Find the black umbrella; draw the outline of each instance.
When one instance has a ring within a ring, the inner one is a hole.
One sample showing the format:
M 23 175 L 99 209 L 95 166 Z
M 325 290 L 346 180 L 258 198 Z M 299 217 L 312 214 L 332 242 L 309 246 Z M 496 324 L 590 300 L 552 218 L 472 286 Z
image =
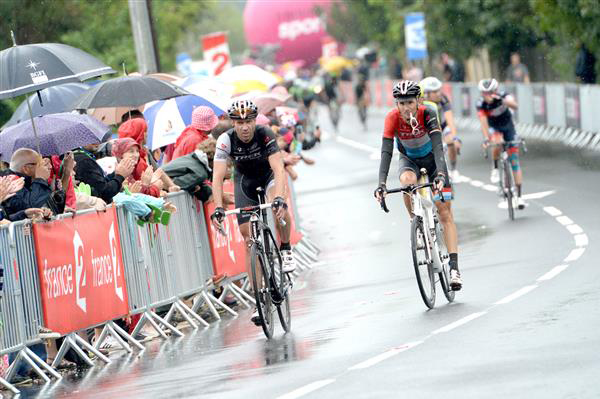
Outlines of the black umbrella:
M 33 116 L 39 116 L 58 113 L 71 111 L 73 102 L 83 94 L 90 87 L 82 83 L 67 83 L 47 88 L 40 91 L 42 101 L 40 102 L 36 94 L 30 96 L 26 99 L 30 104 Z M 27 102 L 23 101 L 17 108 L 9 120 L 0 129 L 0 131 L 26 120 L 30 119 Z
M 17 45 L 12 30 L 13 47 L 0 51 L 0 99 L 12 98 L 26 93 L 38 92 L 38 99 L 42 102 L 39 90 L 65 83 L 76 82 L 81 82 L 87 79 L 116 72 L 114 70 L 91 55 L 79 49 L 64 44 L 50 43 Z M 39 153 L 39 141 L 35 127 L 30 103 L 26 101 L 30 117 Z
M 116 72 L 114 70 L 91 55 L 79 49 L 67 45 L 55 43 L 17 45 L 0 51 L 0 99 L 12 98 L 24 94 L 41 90 L 48 87 L 71 82 L 81 82 L 87 79 Z
M 121 106 L 134 107 L 153 101 L 166 99 L 191 94 L 184 89 L 171 83 L 147 76 L 125 76 L 105 81 L 91 88 L 78 99 L 73 106 L 74 109 L 83 109 L 96 108 L 117 107 Z

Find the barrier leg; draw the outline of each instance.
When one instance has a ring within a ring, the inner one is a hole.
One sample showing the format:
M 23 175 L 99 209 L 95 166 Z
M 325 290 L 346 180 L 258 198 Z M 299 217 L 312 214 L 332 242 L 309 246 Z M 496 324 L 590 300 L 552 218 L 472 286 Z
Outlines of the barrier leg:
M 186 312 L 188 314 L 205 327 L 209 327 L 210 326 L 208 322 L 207 322 L 199 315 L 186 305 L 183 301 L 179 300 L 176 303 L 178 304 L 178 308 L 184 318 L 187 318 Z
M 91 367 L 95 366 L 93 362 L 77 344 L 73 337 L 74 333 L 72 333 L 64 337 L 64 341 L 59 350 L 57 355 L 52 364 L 53 369 L 58 366 L 64 357 L 68 349 L 73 349 L 81 359 Z
M 97 350 L 101 347 L 107 337 L 111 335 L 123 349 L 130 353 L 133 352 L 131 348 L 114 329 L 110 324 L 111 323 L 106 323 L 98 340 L 95 342 L 94 346 Z
M 136 336 L 141 330 L 146 323 L 146 322 L 150 323 L 150 324 L 161 337 L 165 339 L 168 339 L 168 337 L 165 333 L 156 323 L 149 315 L 149 311 L 145 311 L 142 315 L 132 334 L 134 336 Z
M 204 290 L 202 294 L 209 307 L 215 308 L 214 304 L 216 303 L 217 305 L 232 315 L 232 316 L 237 317 L 238 313 L 225 304 L 220 300 L 210 293 L 209 294 L 205 291 Z M 216 308 L 215 311 L 216 313 Z
M 4 386 L 5 388 L 9 390 L 14 394 L 16 395 L 20 393 L 20 391 L 7 381 L 1 377 L 0 378 L 0 385 Z
M 249 284 L 249 280 L 247 279 L 242 286 L 245 288 L 240 288 L 235 284 L 231 283 L 231 289 L 235 290 L 236 291 L 241 295 L 248 301 L 255 305 L 255 301 L 254 297 L 247 292 L 246 289 L 248 289 Z
M 167 314 L 164 318 L 165 321 L 170 323 L 171 322 L 171 318 L 178 312 L 190 325 L 193 329 L 197 329 L 198 327 L 195 322 L 191 319 L 179 305 L 177 301 L 176 300 L 171 306 Z
M 181 331 L 156 314 L 156 313 L 152 311 L 148 311 L 149 316 L 148 320 L 152 323 L 156 324 L 156 322 L 158 322 L 162 325 L 168 329 L 173 333 L 178 336 L 181 337 L 184 335 Z M 155 326 L 159 328 L 160 329 L 157 325 Z
M 252 307 L 248 304 L 247 299 L 244 297 L 248 294 L 232 282 L 230 282 L 227 286 L 225 290 L 224 288 L 223 294 L 225 294 L 226 290 L 228 289 L 231 293 L 234 296 L 241 302 L 244 307 L 248 308 Z M 220 297 L 224 297 L 224 295 L 223 295 Z M 251 302 L 254 304 L 254 301 Z
M 22 359 L 31 366 L 34 371 L 42 378 L 46 381 L 44 382 L 50 382 L 50 378 L 46 375 L 36 363 L 36 362 L 29 357 L 25 350 L 24 349 L 21 353 Z
M 199 310 L 200 306 L 202 303 L 206 303 L 207 306 L 212 315 L 218 320 L 222 319 L 219 313 L 216 309 L 212 302 L 207 295 L 205 291 L 202 292 L 202 293 L 198 295 L 197 299 L 192 308 L 192 311 L 196 312 Z
M 311 251 L 308 247 L 304 246 L 297 246 L 295 249 L 304 254 L 312 263 L 316 263 L 318 260 L 318 254 L 315 253 Z
M 44 369 L 54 377 L 58 380 L 62 379 L 62 377 L 54 368 L 47 364 L 44 360 L 40 358 L 29 348 L 25 348 L 25 352 L 28 356 L 31 359 L 35 361 L 41 365 L 43 369 Z
M 76 334 L 72 334 L 72 335 L 76 344 L 78 343 L 86 349 L 91 352 L 98 358 L 107 364 L 111 362 L 111 360 L 100 352 L 99 350 L 94 347 L 78 335 Z
M 119 334 L 132 344 L 142 351 L 146 349 L 145 348 L 139 341 L 135 339 L 129 334 L 124 330 L 112 321 L 109 321 L 107 324 L 117 333 Z

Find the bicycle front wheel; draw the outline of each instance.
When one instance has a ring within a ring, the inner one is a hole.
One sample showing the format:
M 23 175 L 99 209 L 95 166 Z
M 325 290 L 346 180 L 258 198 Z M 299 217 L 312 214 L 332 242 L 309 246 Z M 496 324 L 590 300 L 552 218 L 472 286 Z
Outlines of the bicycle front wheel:
M 274 329 L 273 312 L 273 304 L 271 299 L 269 278 L 271 274 L 262 249 L 257 243 L 253 243 L 251 250 L 251 264 L 252 280 L 257 309 L 263 331 L 268 339 L 272 338 Z
M 452 290 L 449 283 L 450 279 L 448 261 L 449 257 L 446 245 L 442 226 L 440 222 L 436 220 L 436 232 L 440 261 L 442 265 L 442 271 L 438 274 L 441 286 L 445 296 L 448 302 L 453 302 L 455 298 L 455 291 Z
M 513 186 L 512 172 L 509 162 L 505 161 L 503 162 L 504 174 L 504 183 L 507 202 L 507 205 L 509 217 L 510 220 L 514 220 L 514 206 L 513 201 L 514 197 Z
M 291 280 L 287 273 L 283 273 L 283 261 L 279 250 L 277 244 L 271 231 L 269 229 L 265 239 L 269 241 L 267 256 L 271 265 L 271 273 L 272 298 L 276 307 L 280 322 L 282 327 L 285 332 L 289 332 L 291 329 L 290 292 L 291 286 Z
M 411 226 L 411 242 L 414 268 L 419 289 L 422 298 L 426 306 L 430 309 L 434 307 L 436 295 L 435 286 L 435 276 L 433 271 L 432 262 L 426 247 L 425 232 L 421 217 L 414 217 Z

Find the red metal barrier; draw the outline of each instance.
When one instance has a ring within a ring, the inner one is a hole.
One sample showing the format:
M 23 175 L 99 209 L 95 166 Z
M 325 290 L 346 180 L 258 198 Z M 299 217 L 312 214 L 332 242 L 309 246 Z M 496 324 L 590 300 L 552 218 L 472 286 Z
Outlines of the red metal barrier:
M 45 326 L 61 334 L 65 334 L 128 315 L 128 302 L 115 208 L 109 208 L 106 212 L 80 215 L 73 218 L 57 220 L 49 223 L 34 224 L 34 233 L 36 253 L 41 290 Z

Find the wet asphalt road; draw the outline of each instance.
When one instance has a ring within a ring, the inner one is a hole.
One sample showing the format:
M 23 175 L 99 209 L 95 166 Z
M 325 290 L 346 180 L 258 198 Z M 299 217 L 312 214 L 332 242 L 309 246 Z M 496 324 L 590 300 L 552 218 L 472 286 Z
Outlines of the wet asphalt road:
M 459 259 L 465 286 L 450 306 L 439 291 L 435 309 L 427 311 L 419 296 L 410 256 L 408 220 L 399 196 L 388 201 L 391 212 L 385 215 L 371 196 L 377 181 L 377 156 L 384 114 L 370 110 L 368 132 L 362 132 L 351 108 L 345 108 L 339 134 L 345 139 L 330 138 L 307 154 L 317 160 L 317 165 L 299 167 L 298 193 L 304 228 L 321 248 L 320 265 L 298 279 L 292 299 L 293 333 L 266 341 L 260 330 L 249 323 L 249 311 L 243 311 L 237 319 L 224 319 L 205 330 L 191 331 L 183 338 L 151 341 L 142 355 L 114 352 L 112 365 L 92 369 L 80 380 L 24 389 L 23 397 L 126 398 L 377 398 L 382 397 L 429 398 L 443 395 L 450 398 L 600 398 L 600 269 L 598 265 L 600 234 L 600 157 L 564 150 L 559 146 L 529 142 L 529 152 L 524 158 L 524 194 L 552 193 L 542 198 L 529 200 L 529 207 L 510 222 L 495 193 L 477 185 L 489 182 L 489 167 L 479 151 L 479 132 L 463 132 L 464 147 L 458 170 L 475 181 L 455 185 L 454 213 L 460 235 Z M 388 187 L 395 186 L 397 161 L 393 162 Z M 332 129 L 324 118 L 324 128 Z

